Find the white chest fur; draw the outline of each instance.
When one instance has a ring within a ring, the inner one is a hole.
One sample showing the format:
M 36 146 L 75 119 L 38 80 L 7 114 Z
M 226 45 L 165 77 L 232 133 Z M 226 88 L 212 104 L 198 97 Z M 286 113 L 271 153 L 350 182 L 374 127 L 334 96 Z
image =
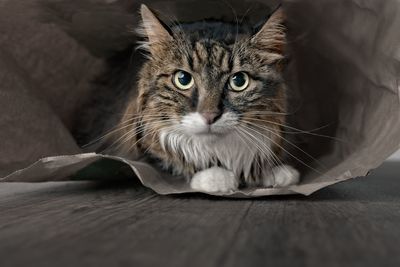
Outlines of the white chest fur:
M 237 175 L 242 173 L 246 176 L 249 175 L 251 168 L 260 152 L 256 145 L 248 140 L 241 134 L 237 132 L 230 133 L 225 136 L 217 138 L 213 136 L 193 136 L 193 137 L 180 133 L 175 133 L 161 132 L 160 139 L 164 148 L 167 148 L 178 154 L 183 155 L 185 161 L 196 166 L 197 169 L 205 169 L 210 167 L 210 163 L 215 166 L 219 161 L 224 168 L 231 171 Z M 262 155 L 267 158 L 271 155 Z M 264 144 L 265 146 L 269 146 L 269 144 Z
M 245 179 L 251 176 L 252 166 L 257 163 L 257 167 L 262 168 L 258 173 L 260 174 L 259 181 L 260 185 L 267 187 L 279 187 L 297 184 L 299 180 L 299 174 L 297 170 L 289 166 L 281 165 L 274 167 L 272 165 L 277 165 L 278 161 L 272 153 L 270 137 L 260 135 L 256 136 L 254 132 L 241 130 L 234 115 L 230 114 L 224 114 L 221 119 L 211 126 L 204 123 L 204 121 L 198 113 L 193 113 L 184 117 L 181 123 L 174 130 L 161 130 L 160 135 L 160 144 L 164 149 L 183 156 L 184 161 L 195 166 L 199 170 L 191 180 L 191 184 L 192 188 L 199 191 L 212 192 L 227 192 L 238 189 L 238 178 L 242 173 Z M 178 174 L 183 172 L 182 166 L 172 166 Z M 262 166 L 267 162 L 271 166 Z M 218 163 L 222 164 L 221 168 L 217 167 Z M 264 161 L 258 163 L 256 161 L 261 159 Z M 209 133 L 210 130 L 213 134 Z
M 197 112 L 193 112 L 184 116 L 173 131 L 162 130 L 160 134 L 160 142 L 162 147 L 183 156 L 185 161 L 196 166 L 197 169 L 202 170 L 208 168 L 213 165 L 216 166 L 218 162 L 222 164 L 222 167 L 232 172 L 236 175 L 243 173 L 244 177 L 249 176 L 254 161 L 261 155 L 261 157 L 268 160 L 271 156 L 270 142 L 261 136 L 256 137 L 254 133 L 246 133 L 243 129 L 239 130 L 239 121 L 237 115 L 231 112 L 226 112 L 215 122 L 211 125 L 207 124 L 202 115 Z

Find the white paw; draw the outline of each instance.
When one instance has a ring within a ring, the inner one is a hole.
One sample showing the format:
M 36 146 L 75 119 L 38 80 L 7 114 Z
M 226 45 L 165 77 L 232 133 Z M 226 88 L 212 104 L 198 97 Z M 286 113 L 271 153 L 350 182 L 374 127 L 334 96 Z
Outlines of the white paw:
M 224 193 L 232 192 L 238 188 L 238 182 L 233 172 L 227 170 L 219 167 L 213 167 L 199 172 L 194 175 L 191 180 L 191 188 L 197 191 L 209 192 L 210 193 L 215 193 L 219 192 Z
M 263 179 L 263 185 L 267 187 L 271 187 L 280 188 L 298 184 L 300 180 L 300 173 L 296 169 L 291 166 L 287 165 L 279 165 L 281 166 L 277 166 L 272 169 L 272 173 Z

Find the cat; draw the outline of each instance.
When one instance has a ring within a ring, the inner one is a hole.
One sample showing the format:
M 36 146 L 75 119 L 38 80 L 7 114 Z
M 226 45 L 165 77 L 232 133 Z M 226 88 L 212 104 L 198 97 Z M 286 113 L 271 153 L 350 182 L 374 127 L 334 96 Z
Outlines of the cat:
M 138 47 L 145 56 L 143 62 L 130 58 L 131 48 L 109 60 L 109 69 L 97 82 L 97 96 L 86 112 L 82 112 L 84 118 L 77 128 L 79 142 L 85 143 L 97 135 L 104 134 L 98 143 L 110 153 L 134 159 L 144 155 L 151 161 L 173 174 L 185 177 L 193 190 L 214 193 L 226 193 L 233 192 L 242 186 L 255 187 L 284 187 L 299 184 L 300 172 L 293 167 L 283 163 L 284 152 L 282 130 L 286 120 L 287 102 L 287 90 L 283 77 L 286 42 L 285 16 L 282 8 L 278 8 L 261 27 L 255 28 L 250 25 L 212 20 L 166 25 L 146 6 L 142 4 L 140 12 L 142 23 L 137 33 L 143 38 Z M 134 66 L 140 68 L 136 77 Z

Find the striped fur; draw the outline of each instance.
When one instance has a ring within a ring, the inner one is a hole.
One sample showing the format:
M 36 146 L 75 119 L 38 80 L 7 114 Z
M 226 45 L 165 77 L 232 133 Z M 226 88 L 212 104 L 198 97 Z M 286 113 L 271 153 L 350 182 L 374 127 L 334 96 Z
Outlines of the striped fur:
M 267 181 L 282 162 L 282 126 L 285 122 L 286 104 L 286 89 L 282 76 L 285 42 L 284 16 L 280 9 L 274 13 L 261 29 L 255 32 L 251 26 L 215 21 L 206 21 L 180 24 L 169 27 L 164 26 L 150 10 L 143 6 L 142 11 L 143 24 L 139 31 L 145 39 L 139 47 L 146 52 L 147 60 L 140 71 L 138 85 L 138 95 L 127 101 L 119 127 L 125 129 L 113 135 L 113 142 L 119 142 L 117 153 L 127 155 L 145 154 L 159 162 L 162 167 L 176 174 L 190 178 L 210 168 L 220 173 L 226 171 L 228 177 L 234 177 L 236 182 L 230 184 L 238 185 L 239 181 L 248 185 L 274 185 L 274 181 Z M 244 91 L 238 92 L 229 89 L 228 82 L 230 76 L 241 71 L 246 72 L 250 78 L 250 84 Z M 193 76 L 195 85 L 188 90 L 180 90 L 173 84 L 173 75 L 178 70 L 184 70 Z M 210 126 L 206 124 L 202 113 L 217 110 L 222 112 L 222 116 Z

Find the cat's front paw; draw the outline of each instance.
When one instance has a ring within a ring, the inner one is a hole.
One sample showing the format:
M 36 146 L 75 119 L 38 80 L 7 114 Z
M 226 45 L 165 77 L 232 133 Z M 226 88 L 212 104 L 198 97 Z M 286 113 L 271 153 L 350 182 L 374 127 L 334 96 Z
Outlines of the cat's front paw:
M 297 170 L 293 167 L 289 165 L 279 165 L 281 166 L 277 166 L 272 169 L 272 173 L 268 176 L 264 178 L 263 183 L 264 186 L 269 187 L 280 188 L 298 184 L 300 180 L 300 174 L 298 170 Z
M 238 189 L 239 184 L 233 172 L 227 170 L 219 167 L 214 167 L 198 172 L 192 177 L 190 185 L 193 190 L 211 193 L 226 193 L 234 191 Z

